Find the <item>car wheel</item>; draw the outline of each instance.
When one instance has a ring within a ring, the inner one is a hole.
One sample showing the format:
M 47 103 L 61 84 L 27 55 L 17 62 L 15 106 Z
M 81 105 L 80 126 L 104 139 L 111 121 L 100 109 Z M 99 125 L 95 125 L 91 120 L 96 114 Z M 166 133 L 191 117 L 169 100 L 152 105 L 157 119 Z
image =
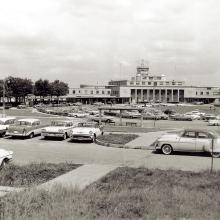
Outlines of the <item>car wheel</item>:
M 94 144 L 96 141 L 96 135 L 94 133 L 92 141 Z
M 2 162 L 0 167 L 1 169 L 4 168 L 7 163 L 7 160 L 5 158 Z
M 30 139 L 34 137 L 34 133 L 31 133 L 29 136 Z
M 219 158 L 220 157 L 220 153 L 218 152 L 215 152 L 211 153 L 211 156 L 214 158 Z
M 66 140 L 67 138 L 67 134 L 65 133 L 64 132 L 63 140 Z
M 172 152 L 173 151 L 171 145 L 167 144 L 164 144 L 161 149 L 163 154 L 168 155 L 170 155 Z
M 110 123 L 110 119 L 108 119 L 107 118 L 106 123 Z

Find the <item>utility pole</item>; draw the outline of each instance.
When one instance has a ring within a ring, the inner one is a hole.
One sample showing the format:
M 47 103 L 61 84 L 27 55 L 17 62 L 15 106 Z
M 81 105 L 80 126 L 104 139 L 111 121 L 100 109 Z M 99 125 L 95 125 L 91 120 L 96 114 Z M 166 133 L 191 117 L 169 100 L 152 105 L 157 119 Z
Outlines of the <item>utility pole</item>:
M 5 79 L 3 79 L 3 113 L 2 117 L 3 117 L 7 116 L 5 114 Z

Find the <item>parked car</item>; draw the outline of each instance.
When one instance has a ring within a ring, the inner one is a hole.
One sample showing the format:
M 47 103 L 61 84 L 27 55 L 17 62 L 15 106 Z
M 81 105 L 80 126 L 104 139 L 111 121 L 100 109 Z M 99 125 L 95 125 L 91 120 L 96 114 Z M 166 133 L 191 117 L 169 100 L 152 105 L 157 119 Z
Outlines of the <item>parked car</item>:
M 134 111 L 125 111 L 123 112 L 122 113 L 122 117 L 125 118 L 132 118 L 130 119 L 140 118 L 141 116 L 142 115 L 138 112 Z
M 17 106 L 17 109 L 26 109 L 27 107 L 25 104 L 21 104 Z
M 196 129 L 185 129 L 177 133 L 168 133 L 164 135 L 163 135 L 156 140 L 154 144 L 156 150 L 161 150 L 163 154 L 168 155 L 175 151 L 199 152 L 208 152 L 212 154 L 212 151 L 213 153 L 213 157 L 219 157 L 220 155 L 220 138 L 216 132 L 212 131 Z M 212 140 L 214 141 L 213 145 L 213 152 L 212 150 Z
M 4 136 L 5 135 L 7 130 L 8 130 L 9 126 L 15 123 L 16 118 L 14 117 L 3 117 L 5 118 L 0 118 L 0 136 Z
M 202 119 L 206 121 L 218 119 L 216 118 L 218 117 L 212 114 L 204 114 L 206 115 L 202 116 Z
M 47 125 L 41 125 L 41 121 L 38 119 L 33 119 L 27 118 L 29 119 L 21 119 L 17 121 L 14 125 L 10 125 L 6 133 L 7 136 L 18 137 L 27 137 L 32 138 L 37 135 L 40 135 L 42 127 L 44 127 Z
M 0 167 L 3 168 L 6 164 L 12 160 L 13 152 L 14 151 L 9 151 L 2 149 L 0 149 Z
M 101 122 L 110 123 L 114 122 L 114 117 L 111 116 L 101 115 Z M 100 119 L 99 114 L 97 114 L 93 116 L 90 116 L 90 118 L 92 121 L 99 122 Z
M 46 127 L 41 130 L 41 136 L 45 138 L 45 139 L 49 137 L 62 138 L 64 140 L 69 137 L 70 137 L 70 133 L 71 129 L 77 126 L 79 124 L 77 123 L 73 123 L 72 121 L 68 120 L 55 120 L 51 122 L 51 126 Z
M 143 114 L 143 119 L 148 120 L 159 120 L 162 118 L 158 115 L 156 115 L 152 113 L 148 112 Z
M 69 115 L 67 116 L 71 117 L 80 118 L 84 118 L 88 116 L 89 114 L 88 113 L 80 112 L 72 112 L 67 114 Z
M 71 140 L 90 140 L 94 142 L 98 136 L 103 135 L 103 126 L 101 126 L 96 122 L 85 122 L 83 123 L 79 123 L 78 127 L 72 128 L 70 136 Z
M 208 121 L 208 125 L 213 126 L 220 126 L 220 117 L 218 117 L 220 116 L 216 117 L 216 119 L 211 119 Z
M 170 115 L 170 119 L 178 121 L 192 121 L 192 117 L 189 116 L 184 114 L 173 114 L 175 115 Z
M 184 115 L 191 118 L 193 120 L 200 120 L 201 119 L 201 115 L 190 112 L 186 113 Z

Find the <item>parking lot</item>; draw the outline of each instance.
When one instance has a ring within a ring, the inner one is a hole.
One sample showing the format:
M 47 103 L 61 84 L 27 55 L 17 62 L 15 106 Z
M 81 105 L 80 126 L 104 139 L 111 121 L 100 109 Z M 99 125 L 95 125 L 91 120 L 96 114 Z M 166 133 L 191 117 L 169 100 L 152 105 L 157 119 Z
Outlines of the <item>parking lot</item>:
M 4 138 L 0 138 L 0 146 L 5 149 L 14 151 L 14 155 L 13 159 L 15 163 L 23 164 L 31 162 L 53 162 L 57 163 L 62 162 L 70 162 L 84 164 L 112 164 L 120 166 L 142 166 L 150 168 L 159 168 L 166 169 L 170 168 L 174 169 L 191 170 L 202 170 L 210 168 L 211 157 L 209 155 L 180 153 L 167 156 L 160 154 L 156 154 L 151 150 L 129 149 L 114 148 L 101 146 L 90 142 L 76 143 L 71 142 L 67 139 L 62 141 L 58 140 L 45 140 L 40 136 L 29 139 L 13 139 L 8 137 Z M 149 120 L 145 120 L 142 127 L 156 127 L 161 129 L 159 130 L 172 129 L 177 129 L 186 127 L 203 128 L 220 131 L 218 126 L 211 127 L 207 125 L 207 123 L 201 120 L 189 121 L 181 121 L 161 120 L 157 121 Z M 40 118 L 43 124 L 48 124 L 55 118 L 67 118 L 65 117 L 49 116 L 45 114 L 33 112 L 30 110 L 14 110 L 9 113 L 19 118 L 31 117 L 34 118 Z M 220 159 L 214 159 L 214 169 L 220 169 Z M 123 121 L 130 121 L 130 120 L 139 122 L 139 119 L 123 119 Z M 72 119 L 76 121 L 80 119 Z M 120 119 L 115 118 L 116 121 Z

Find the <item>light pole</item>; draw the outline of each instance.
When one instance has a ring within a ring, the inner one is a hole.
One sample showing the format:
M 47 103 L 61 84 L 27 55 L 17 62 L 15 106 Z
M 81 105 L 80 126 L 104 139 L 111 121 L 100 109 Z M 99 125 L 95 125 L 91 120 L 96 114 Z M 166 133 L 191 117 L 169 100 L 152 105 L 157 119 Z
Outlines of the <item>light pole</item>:
M 7 116 L 5 114 L 5 79 L 3 79 L 3 110 L 2 117 L 3 117 Z

